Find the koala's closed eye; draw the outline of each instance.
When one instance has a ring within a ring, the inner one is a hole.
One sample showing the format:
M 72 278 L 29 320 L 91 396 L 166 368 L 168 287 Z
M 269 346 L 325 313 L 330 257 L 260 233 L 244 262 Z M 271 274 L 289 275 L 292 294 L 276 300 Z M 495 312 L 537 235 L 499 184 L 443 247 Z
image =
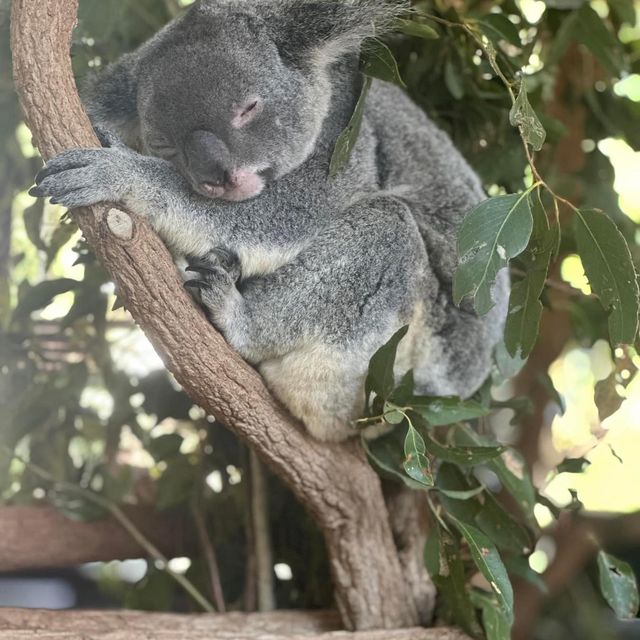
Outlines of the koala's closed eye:
M 177 155 L 177 151 L 173 145 L 167 140 L 162 138 L 148 140 L 147 145 L 149 149 L 153 154 L 166 159 L 169 159 Z
M 263 111 L 263 101 L 258 97 L 252 97 L 234 110 L 233 118 L 231 123 L 234 128 L 239 129 L 244 127 L 257 117 Z

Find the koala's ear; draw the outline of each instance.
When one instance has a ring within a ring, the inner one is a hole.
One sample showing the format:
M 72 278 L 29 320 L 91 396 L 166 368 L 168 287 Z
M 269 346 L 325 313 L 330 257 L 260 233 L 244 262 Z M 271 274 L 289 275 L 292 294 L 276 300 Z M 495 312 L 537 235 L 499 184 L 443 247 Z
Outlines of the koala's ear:
M 330 64 L 348 53 L 357 52 L 363 40 L 385 30 L 389 25 L 392 19 L 406 9 L 403 1 L 368 0 L 281 0 L 277 4 L 277 8 L 267 21 L 271 28 L 272 36 L 283 58 L 289 63 L 302 66 L 310 64 Z

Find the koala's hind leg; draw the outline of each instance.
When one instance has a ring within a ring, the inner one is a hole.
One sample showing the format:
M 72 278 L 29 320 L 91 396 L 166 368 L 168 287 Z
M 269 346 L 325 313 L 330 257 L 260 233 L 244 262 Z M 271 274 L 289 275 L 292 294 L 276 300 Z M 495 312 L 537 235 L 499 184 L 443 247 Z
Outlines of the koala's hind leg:
M 218 264 L 199 269 L 200 276 L 194 284 L 210 318 L 240 355 L 259 368 L 272 390 L 296 416 L 302 420 L 313 435 L 324 440 L 340 440 L 356 432 L 353 423 L 363 411 L 363 384 L 370 357 L 401 326 L 410 322 L 417 304 L 425 300 L 428 263 L 424 246 L 410 212 L 404 204 L 391 197 L 380 196 L 372 200 L 361 201 L 335 217 L 297 256 L 273 272 L 234 281 L 233 275 Z

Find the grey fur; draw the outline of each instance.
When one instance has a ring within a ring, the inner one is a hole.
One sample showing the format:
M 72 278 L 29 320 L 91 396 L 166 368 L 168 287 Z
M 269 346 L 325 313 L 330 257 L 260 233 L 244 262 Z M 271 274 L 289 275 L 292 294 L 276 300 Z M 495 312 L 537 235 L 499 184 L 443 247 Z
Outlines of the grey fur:
M 137 50 L 109 67 L 89 86 L 86 105 L 94 123 L 112 143 L 111 148 L 67 151 L 50 161 L 38 177 L 35 192 L 71 207 L 113 200 L 148 218 L 176 256 L 198 261 L 190 286 L 196 289 L 211 319 L 237 351 L 260 370 L 271 388 L 316 438 L 338 441 L 355 432 L 352 422 L 362 410 L 364 378 L 371 355 L 403 324 L 412 324 L 399 352 L 398 374 L 412 366 L 420 392 L 468 397 L 489 374 L 492 350 L 502 335 L 509 287 L 506 273 L 501 274 L 494 289 L 495 307 L 486 317 L 478 318 L 470 308 L 456 308 L 451 301 L 451 283 L 456 263 L 455 235 L 464 214 L 484 197 L 479 181 L 449 140 L 399 88 L 375 81 L 372 86 L 359 139 L 346 167 L 335 179 L 328 178 L 329 161 L 337 137 L 348 121 L 361 87 L 356 52 L 363 37 L 371 34 L 375 22 L 389 17 L 388 4 L 382 0 L 335 2 L 234 0 L 227 2 L 201 2 Z M 236 202 L 199 196 L 183 142 L 193 130 L 207 130 L 223 141 L 233 167 L 249 167 L 262 172 L 263 190 L 257 197 Z M 236 131 L 229 123 L 237 105 L 258 95 L 263 111 L 247 126 Z M 113 142 L 115 133 L 137 151 Z

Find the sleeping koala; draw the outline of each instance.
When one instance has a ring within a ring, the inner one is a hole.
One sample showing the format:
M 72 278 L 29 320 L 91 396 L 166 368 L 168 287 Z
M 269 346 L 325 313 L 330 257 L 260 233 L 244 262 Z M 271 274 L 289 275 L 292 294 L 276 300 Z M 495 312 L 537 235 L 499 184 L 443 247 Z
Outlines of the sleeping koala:
M 110 147 L 67 151 L 49 161 L 37 177 L 33 193 L 72 208 L 111 201 L 147 217 L 176 257 L 185 257 L 196 277 L 186 284 L 195 289 L 212 322 L 239 353 L 259 370 L 272 390 L 317 439 L 338 441 L 356 433 L 353 423 L 363 409 L 363 384 L 370 357 L 401 325 L 411 325 L 399 351 L 398 374 L 413 367 L 417 388 L 425 394 L 470 396 L 489 373 L 492 350 L 502 335 L 509 285 L 503 273 L 494 286 L 495 307 L 482 319 L 469 308 L 453 306 L 451 289 L 456 260 L 456 231 L 465 214 L 484 197 L 479 181 L 449 140 L 399 88 L 374 80 L 367 101 L 361 131 L 346 167 L 335 177 L 329 177 L 328 168 L 336 140 L 349 121 L 363 84 L 358 67 L 358 47 L 394 12 L 384 0 L 202 0 L 135 51 L 106 68 L 88 87 L 85 104 L 94 125 Z

